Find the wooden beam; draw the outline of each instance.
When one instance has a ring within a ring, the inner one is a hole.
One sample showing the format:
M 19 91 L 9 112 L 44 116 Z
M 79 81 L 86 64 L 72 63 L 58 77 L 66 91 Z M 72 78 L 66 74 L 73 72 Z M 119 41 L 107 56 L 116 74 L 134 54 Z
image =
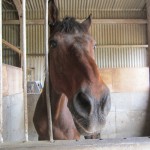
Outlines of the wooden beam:
M 44 20 L 42 19 L 38 19 L 40 20 L 28 20 L 27 19 L 26 24 L 33 25 L 35 24 L 36 26 L 36 24 L 39 25 L 41 24 L 44 25 Z M 15 25 L 13 24 L 18 25 L 20 24 L 20 21 L 18 20 L 3 20 L 2 24 L 3 23 L 5 25 L 9 25 L 10 24 Z
M 95 24 L 147 24 L 147 20 L 143 19 L 92 19 L 92 23 Z M 26 23 L 30 25 L 31 23 L 31 25 L 38 24 L 44 24 L 44 20 L 43 19 L 40 19 L 36 20 L 27 20 Z M 3 20 L 3 22 L 1 23 L 6 24 L 19 24 L 19 20 Z M 80 22 L 84 21 L 82 20 L 76 19 Z
M 23 26 L 23 17 L 22 19 L 23 13 L 22 8 L 22 4 L 21 0 L 13 0 L 14 3 L 18 12 L 19 20 L 16 20 L 16 24 L 20 25 L 20 49 L 23 50 L 23 43 L 22 45 L 23 41 L 23 34 L 22 36 L 23 30 L 22 32 Z M 21 57 L 21 67 L 22 65 L 22 60 L 23 62 L 22 58 L 22 54 Z
M 146 48 L 149 46 L 147 45 L 98 45 L 95 47 L 100 48 Z
M 41 54 L 32 53 L 34 54 L 27 54 L 27 56 L 45 56 L 45 54 L 43 53 L 39 53 Z
M 92 23 L 97 24 L 147 24 L 147 20 L 143 19 L 92 19 Z
M 19 20 L 3 20 L 2 23 L 4 25 L 19 25 L 20 24 Z
M 18 12 L 19 19 L 21 16 L 22 18 L 22 4 L 20 0 L 13 0 L 14 3 Z
M 44 24 L 44 20 L 40 19 L 36 20 L 27 20 L 27 24 L 32 25 L 37 25 Z
M 15 46 L 6 41 L 7 40 L 2 39 L 2 43 L 13 50 L 14 51 L 20 54 L 23 52 Z

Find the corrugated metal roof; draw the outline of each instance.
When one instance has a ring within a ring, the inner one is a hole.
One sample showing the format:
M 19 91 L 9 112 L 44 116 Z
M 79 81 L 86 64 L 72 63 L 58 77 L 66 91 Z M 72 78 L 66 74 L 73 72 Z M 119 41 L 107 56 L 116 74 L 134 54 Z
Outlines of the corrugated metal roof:
M 105 10 L 140 10 L 144 8 L 145 4 L 145 0 L 56 0 L 56 2 L 57 4 L 61 11 L 62 10 L 93 10 L 93 9 L 96 10 L 100 10 L 98 9 Z
M 145 18 L 146 15 L 145 10 L 145 0 L 56 0 L 56 3 L 60 11 L 60 17 L 62 18 L 67 15 L 73 16 L 79 19 L 81 19 L 86 17 L 91 13 L 93 14 L 93 18 L 139 18 Z M 42 12 L 44 9 L 44 0 L 26 0 L 26 9 L 27 11 L 36 12 Z M 15 6 L 12 0 L 3 0 L 3 10 L 16 10 Z
M 26 3 L 26 10 L 29 11 L 35 11 L 44 10 L 44 0 L 27 0 Z
M 62 18 L 67 15 L 73 16 L 80 19 L 87 17 L 91 12 L 93 17 L 94 18 L 106 18 L 104 19 L 111 18 L 134 18 L 146 18 L 145 7 L 145 0 L 56 0 L 57 5 L 60 11 L 60 18 Z
M 144 9 L 145 5 L 145 0 L 56 0 L 56 3 L 59 9 L 63 11 L 64 10 L 97 10 L 101 9 L 102 10 L 140 10 Z M 44 8 L 44 1 L 42 0 L 27 0 L 27 10 L 32 10 L 36 11 L 39 10 L 43 10 Z M 7 0 L 9 1 L 11 0 Z

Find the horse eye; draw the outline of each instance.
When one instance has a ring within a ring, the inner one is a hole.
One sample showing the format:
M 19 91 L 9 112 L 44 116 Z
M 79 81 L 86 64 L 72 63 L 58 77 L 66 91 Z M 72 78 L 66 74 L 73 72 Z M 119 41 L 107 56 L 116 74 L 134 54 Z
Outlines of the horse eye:
M 54 40 L 50 40 L 50 44 L 49 42 L 50 46 L 50 48 L 54 48 L 57 47 L 57 42 Z
M 96 44 L 92 47 L 95 49 L 96 49 Z

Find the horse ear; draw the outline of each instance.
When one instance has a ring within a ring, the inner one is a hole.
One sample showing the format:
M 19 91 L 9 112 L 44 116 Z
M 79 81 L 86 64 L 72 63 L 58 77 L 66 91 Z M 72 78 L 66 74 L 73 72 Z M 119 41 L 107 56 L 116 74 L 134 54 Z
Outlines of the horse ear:
M 88 31 L 90 26 L 91 26 L 92 18 L 92 14 L 90 14 L 88 18 L 81 23 L 84 28 Z
M 49 11 L 48 20 L 49 24 L 53 25 L 59 20 L 58 17 L 58 9 L 55 3 L 55 0 L 49 0 Z

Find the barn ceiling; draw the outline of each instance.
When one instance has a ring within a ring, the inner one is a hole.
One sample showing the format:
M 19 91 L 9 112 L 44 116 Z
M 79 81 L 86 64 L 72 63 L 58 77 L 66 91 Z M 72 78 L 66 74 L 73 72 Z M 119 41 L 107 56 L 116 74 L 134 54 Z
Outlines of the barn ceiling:
M 103 10 L 133 10 L 141 10 L 145 9 L 145 0 L 56 0 L 56 2 L 60 10 L 64 11 L 73 10 L 93 10 L 95 11 L 100 9 Z M 29 10 L 33 11 L 42 10 L 44 9 L 44 0 L 26 0 L 26 9 Z M 15 6 L 13 2 L 13 0 L 2 0 L 3 2 L 3 10 L 16 10 Z
M 115 19 L 141 19 L 145 19 L 146 17 L 146 4 L 145 0 L 56 0 L 56 3 L 59 9 L 60 13 L 60 18 L 62 18 L 67 15 L 69 14 L 69 15 L 79 19 L 83 19 L 87 17 L 88 15 L 92 13 L 92 17 L 95 19 L 110 19 L 108 18 Z M 44 0 L 26 0 L 26 9 L 28 13 L 27 15 L 28 19 L 40 19 L 44 18 Z M 3 6 L 2 4 L 3 11 L 12 11 L 17 12 L 16 8 L 13 2 L 15 0 L 2 0 L 3 2 Z

